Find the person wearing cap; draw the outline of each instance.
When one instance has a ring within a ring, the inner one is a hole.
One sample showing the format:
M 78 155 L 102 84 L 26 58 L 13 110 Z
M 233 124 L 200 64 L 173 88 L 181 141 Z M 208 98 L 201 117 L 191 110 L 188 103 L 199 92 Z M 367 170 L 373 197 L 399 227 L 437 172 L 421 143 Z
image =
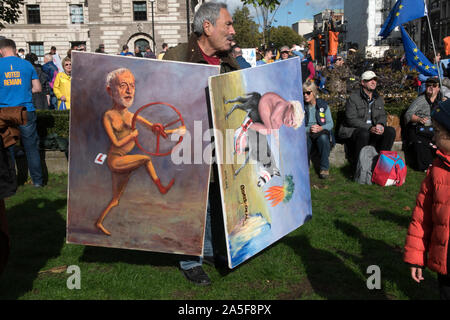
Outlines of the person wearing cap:
M 302 58 L 301 63 L 302 83 L 305 83 L 307 79 L 309 79 L 313 80 L 315 76 L 315 68 L 313 63 L 311 59 L 311 55 L 309 54 L 309 50 L 306 50 L 306 55 Z
M 412 219 L 408 229 L 405 243 L 403 259 L 409 266 L 412 279 L 418 283 L 424 280 L 423 273 L 423 268 L 427 267 L 431 270 L 437 272 L 439 293 L 442 300 L 450 300 L 450 275 L 449 271 L 450 263 L 449 240 L 450 218 L 450 106 L 450 100 L 440 103 L 431 113 L 432 122 L 435 129 L 434 140 L 438 148 L 436 155 L 431 167 L 427 170 L 427 174 L 421 186 L 412 215 Z
M 100 44 L 99 47 L 94 51 L 97 53 L 105 53 L 105 49 L 104 44 Z
M 280 58 L 276 60 L 278 61 L 285 60 L 291 57 L 291 52 L 288 46 L 282 46 L 280 50 Z
M 347 146 L 350 148 L 350 155 L 349 160 L 352 165 L 355 166 L 361 150 L 365 145 L 373 145 L 379 153 L 382 150 L 391 150 L 393 144 L 395 139 L 396 133 L 394 128 L 387 126 L 387 116 L 384 107 L 384 100 L 376 91 L 378 77 L 373 71 L 365 71 L 361 77 L 361 84 L 360 89 L 352 93 L 346 103 L 344 120 L 338 131 L 338 137 L 346 141 Z
M 329 70 L 325 69 L 325 76 L 327 77 L 326 84 L 326 90 L 331 93 L 343 94 L 347 94 L 347 81 L 351 76 L 351 72 L 349 68 L 345 63 L 344 58 L 340 55 L 338 55 L 334 64 L 333 68 Z
M 407 149 L 414 155 L 415 165 L 414 165 L 417 170 L 422 171 L 426 170 L 432 163 L 436 152 L 436 146 L 431 142 L 434 134 L 430 116 L 431 112 L 438 104 L 441 99 L 439 79 L 436 77 L 434 78 L 427 78 L 425 85 L 425 92 L 419 95 L 412 103 L 409 107 L 404 116 L 407 133 Z

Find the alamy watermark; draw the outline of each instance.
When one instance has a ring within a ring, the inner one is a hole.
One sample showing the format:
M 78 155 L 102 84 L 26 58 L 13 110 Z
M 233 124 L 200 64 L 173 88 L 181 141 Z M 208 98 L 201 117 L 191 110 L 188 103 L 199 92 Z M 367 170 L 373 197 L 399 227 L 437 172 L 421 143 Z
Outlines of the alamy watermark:
M 79 266 L 75 265 L 72 265 L 68 267 L 66 273 L 71 274 L 68 278 L 66 284 L 68 289 L 72 290 L 75 289 L 80 290 L 81 288 L 81 271 Z
M 366 273 L 370 275 L 366 282 L 367 288 L 370 290 L 377 289 L 381 289 L 381 270 L 379 266 L 377 265 L 371 265 L 367 268 Z

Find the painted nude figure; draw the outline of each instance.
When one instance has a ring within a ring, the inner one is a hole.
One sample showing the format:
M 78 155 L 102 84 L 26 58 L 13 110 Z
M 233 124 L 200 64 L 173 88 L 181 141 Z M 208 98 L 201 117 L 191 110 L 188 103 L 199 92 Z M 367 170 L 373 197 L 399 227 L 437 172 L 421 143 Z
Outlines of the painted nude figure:
M 262 186 L 270 180 L 273 176 L 280 176 L 280 172 L 276 165 L 269 147 L 266 136 L 273 134 L 276 140 L 278 140 L 278 131 L 282 125 L 296 129 L 300 127 L 304 118 L 304 112 L 301 103 L 295 100 L 291 101 L 287 101 L 277 94 L 273 92 L 268 92 L 263 95 L 256 92 L 252 92 L 244 96 L 229 100 L 224 101 L 225 104 L 235 103 L 225 117 L 226 120 L 237 109 L 244 111 L 246 115 L 242 125 L 235 131 L 235 145 L 234 152 L 238 154 L 246 153 L 246 158 L 242 166 L 235 171 L 235 177 L 251 159 L 256 160 L 259 165 L 259 175 L 257 183 L 258 187 Z M 256 136 L 248 134 L 252 131 L 256 132 Z
M 113 104 L 112 108 L 104 113 L 103 120 L 103 125 L 111 143 L 108 153 L 107 163 L 112 175 L 112 184 L 113 194 L 112 199 L 103 211 L 95 224 L 105 235 L 112 235 L 103 225 L 103 221 L 112 208 L 119 204 L 119 200 L 124 191 L 132 172 L 141 167 L 144 166 L 146 170 L 161 194 L 167 193 L 174 183 L 174 178 L 165 186 L 163 186 L 154 169 L 150 156 L 137 154 L 127 155 L 135 146 L 135 138 L 139 133 L 137 129 L 132 130 L 132 121 L 134 114 L 128 110 L 132 105 L 134 101 L 135 91 L 135 80 L 134 76 L 130 70 L 124 68 L 120 68 L 108 74 L 106 82 L 106 90 L 111 97 Z M 170 134 L 174 133 L 185 134 L 185 127 L 181 126 L 180 128 L 164 130 L 165 134 Z M 154 125 L 142 117 L 137 116 L 136 120 L 150 129 Z

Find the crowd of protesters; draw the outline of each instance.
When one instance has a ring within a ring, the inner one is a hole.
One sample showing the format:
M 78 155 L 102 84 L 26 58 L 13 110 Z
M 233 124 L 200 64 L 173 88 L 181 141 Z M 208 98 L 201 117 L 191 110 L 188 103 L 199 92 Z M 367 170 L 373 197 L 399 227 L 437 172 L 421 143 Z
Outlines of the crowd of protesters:
M 286 45 L 276 48 L 272 45 L 256 49 L 257 67 L 298 56 L 301 64 L 303 101 L 308 154 L 314 147 L 319 153 L 320 178 L 329 179 L 329 154 L 335 142 L 335 135 L 351 149 L 350 163 L 355 166 L 361 149 L 367 145 L 373 145 L 378 152 L 392 149 L 396 133 L 395 129 L 388 125 L 384 98 L 378 91 L 379 87 L 380 70 L 385 67 L 397 72 L 407 68 L 404 58 L 388 54 L 382 62 L 375 62 L 363 59 L 358 61 L 358 51 L 353 47 L 346 53 L 327 57 L 325 64 L 314 61 L 308 49 L 295 44 L 290 46 Z M 405 261 L 411 264 L 411 277 L 419 283 L 422 278 L 421 269 L 426 265 L 440 274 L 441 297 L 450 298 L 447 272 L 449 228 L 450 206 L 449 202 L 450 138 L 450 110 L 448 98 L 449 70 L 441 64 L 439 55 L 429 57 L 439 68 L 441 78 L 429 77 L 418 74 L 408 79 L 412 87 L 419 95 L 407 109 L 404 117 L 407 128 L 406 140 L 416 157 L 416 169 L 428 172 L 419 196 L 418 204 L 413 214 L 413 222 L 408 231 Z M 21 123 L 22 113 L 18 113 L 17 120 L 24 142 L 34 140 L 28 145 L 24 143 L 29 162 L 36 163 L 36 132 L 34 107 L 38 109 L 70 109 L 71 55 L 73 51 L 87 51 L 84 44 L 73 46 L 62 60 L 54 47 L 44 57 L 44 65 L 40 65 L 34 53 L 25 54 L 23 49 L 16 50 L 13 40 L 0 40 L 0 49 L 5 58 L 0 60 L 7 59 L 24 70 L 32 87 L 26 87 L 21 95 L 33 95 L 27 110 L 28 124 Z M 241 48 L 230 40 L 235 35 L 230 14 L 224 4 L 205 3 L 200 8 L 194 19 L 204 19 L 191 36 L 188 43 L 169 49 L 167 44 L 162 44 L 163 51 L 157 56 L 148 45 L 142 52 L 138 45 L 131 52 L 128 45 L 123 45 L 120 55 L 137 57 L 222 65 L 221 73 L 252 67 L 243 57 Z M 210 280 L 202 268 L 203 259 L 196 258 L 180 261 L 180 269 L 187 279 L 199 285 L 210 285 Z M 343 121 L 337 127 L 325 97 L 329 94 L 337 95 L 346 101 Z M 436 216 L 446 221 L 446 231 L 439 231 L 440 242 L 429 242 L 427 237 L 439 227 L 432 218 Z M 225 30 L 224 34 L 205 32 L 203 22 L 214 18 L 213 26 Z M 35 187 L 42 187 L 42 173 L 30 167 L 30 171 Z M 13 97 L 0 102 L 0 110 L 17 104 Z M 436 190 L 439 183 L 445 186 L 443 196 L 433 197 L 430 190 Z M 431 249 L 434 261 L 425 262 L 422 253 Z M 215 18 L 208 16 L 205 7 L 217 11 Z M 197 48 L 198 55 L 187 55 L 188 48 Z M 205 247 L 212 248 L 210 235 L 205 238 Z M 100 44 L 95 53 L 105 53 L 104 45 Z M 213 209 L 208 200 L 207 222 Z M 223 47 L 216 45 L 224 37 L 227 45 Z M 0 202 L 0 211 L 4 212 L 4 203 Z M 422 224 L 425 218 L 434 223 Z M 210 229 L 208 221 L 206 228 L 207 236 Z M 439 201 L 439 207 L 432 206 Z M 447 243 L 443 248 L 439 243 Z

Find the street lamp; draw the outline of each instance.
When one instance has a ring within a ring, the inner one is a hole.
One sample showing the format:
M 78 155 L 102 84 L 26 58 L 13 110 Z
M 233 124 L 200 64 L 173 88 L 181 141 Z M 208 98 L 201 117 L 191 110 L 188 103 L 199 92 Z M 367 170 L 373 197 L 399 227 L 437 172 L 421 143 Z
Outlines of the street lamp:
M 154 4 L 155 0 L 149 0 L 150 4 L 151 2 L 152 16 L 152 29 L 153 45 L 153 51 L 156 55 L 155 46 L 155 39 L 154 22 Z

